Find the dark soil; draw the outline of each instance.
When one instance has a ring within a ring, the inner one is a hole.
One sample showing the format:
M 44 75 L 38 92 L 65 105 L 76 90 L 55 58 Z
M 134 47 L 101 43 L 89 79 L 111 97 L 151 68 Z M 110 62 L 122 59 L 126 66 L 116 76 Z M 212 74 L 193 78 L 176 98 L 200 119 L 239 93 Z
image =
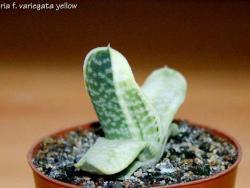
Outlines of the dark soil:
M 237 152 L 235 147 L 221 138 L 212 135 L 204 129 L 190 126 L 187 121 L 179 121 L 180 134 L 169 139 L 168 144 L 166 145 L 164 154 L 160 162 L 148 169 L 138 169 L 129 179 L 122 181 L 115 180 L 109 177 L 104 177 L 91 175 L 75 168 L 74 165 L 89 148 L 93 145 L 100 134 L 100 130 L 89 132 L 82 130 L 73 131 L 63 137 L 57 138 L 46 138 L 41 145 L 41 148 L 33 160 L 33 162 L 40 171 L 51 178 L 68 183 L 79 185 L 87 188 L 102 187 L 108 188 L 133 187 L 146 187 L 175 184 L 182 182 L 187 182 L 204 178 L 220 172 L 230 167 L 237 160 Z

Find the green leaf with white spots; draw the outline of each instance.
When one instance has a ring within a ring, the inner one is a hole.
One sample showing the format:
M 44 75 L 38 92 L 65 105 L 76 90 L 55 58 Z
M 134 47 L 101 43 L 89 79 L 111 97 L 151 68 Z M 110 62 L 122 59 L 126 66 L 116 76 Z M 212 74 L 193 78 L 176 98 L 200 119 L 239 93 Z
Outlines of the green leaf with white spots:
M 105 137 L 113 140 L 100 139 L 75 166 L 89 172 L 100 174 L 113 174 L 120 172 L 118 175 L 123 178 L 129 176 L 138 168 L 142 166 L 148 166 L 158 162 L 163 153 L 163 149 L 170 134 L 178 134 L 178 127 L 170 125 L 176 112 L 184 100 L 186 92 L 186 82 L 183 76 L 173 69 L 165 68 L 154 71 L 147 79 L 141 88 L 137 85 L 130 67 L 125 57 L 117 51 L 109 47 L 101 47 L 91 50 L 84 60 L 84 72 L 85 84 L 105 135 Z M 124 151 L 129 147 L 128 141 L 134 142 L 135 146 L 130 152 L 124 152 L 122 157 L 127 159 L 119 159 L 122 149 L 118 145 L 124 146 Z M 119 147 L 119 151 L 114 152 L 115 147 Z M 103 153 L 103 147 L 106 147 L 106 153 Z M 139 146 L 138 144 L 143 142 L 144 144 Z M 106 162 L 110 160 L 116 163 Z M 117 153 L 115 156 L 111 153 Z M 92 157 L 96 155 L 96 158 Z
M 122 107 L 120 103 L 117 95 L 115 86 L 114 82 L 114 78 L 113 67 L 112 68 L 110 49 L 106 47 L 101 47 L 92 50 L 86 57 L 84 63 L 84 73 L 85 83 L 92 102 L 104 131 L 106 137 L 111 139 L 120 138 L 131 138 L 131 132 L 128 127 L 128 119 L 126 119 L 126 115 L 122 112 Z M 135 132 L 140 132 L 134 127 Z M 128 75 L 125 72 L 124 75 Z
M 143 154 L 140 154 L 138 157 L 139 160 L 134 161 L 126 170 L 119 174 L 119 178 L 122 179 L 127 178 L 132 175 L 137 168 L 141 166 L 149 166 L 157 162 L 161 157 L 164 151 L 164 148 L 168 139 L 170 135 L 177 135 L 179 131 L 178 126 L 174 123 L 170 123 L 172 122 L 177 111 L 185 99 L 187 87 L 186 79 L 178 72 L 176 70 L 165 67 L 160 69 L 156 70 L 152 73 L 151 73 L 142 86 L 141 89 L 144 94 L 153 105 L 156 110 L 159 117 L 160 117 L 160 121 L 161 131 L 159 135 L 161 141 L 160 150 L 162 151 L 150 159 L 145 159 Z
M 123 170 L 131 164 L 145 146 L 146 144 L 145 142 L 132 140 L 111 140 L 103 138 L 99 138 L 96 142 L 88 151 L 77 164 L 75 164 L 76 167 L 88 172 L 103 175 L 108 175 L 115 174 Z
M 125 57 L 117 51 L 109 47 L 102 47 L 91 50 L 84 61 L 84 71 L 85 81 L 88 91 L 97 114 L 104 131 L 106 137 L 110 139 L 119 139 L 121 138 L 126 139 L 130 138 L 140 140 L 147 141 L 148 145 L 142 155 L 143 159 L 148 159 L 160 154 L 161 138 L 159 138 L 159 134 L 161 131 L 160 120 L 156 112 L 153 107 L 141 91 L 135 80 L 130 67 Z

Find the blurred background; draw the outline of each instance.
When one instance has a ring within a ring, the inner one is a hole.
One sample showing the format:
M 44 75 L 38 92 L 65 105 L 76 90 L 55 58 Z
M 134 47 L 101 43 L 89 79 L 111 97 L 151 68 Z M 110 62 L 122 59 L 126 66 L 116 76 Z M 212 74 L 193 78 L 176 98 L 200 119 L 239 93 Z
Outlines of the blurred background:
M 30 188 L 34 186 L 31 172 L 26 161 L 26 154 L 31 145 L 39 138 L 55 130 L 96 120 L 96 116 L 84 89 L 82 75 L 82 62 L 87 52 L 94 47 L 110 45 L 124 54 L 127 58 L 138 82 L 142 83 L 148 74 L 154 69 L 167 65 L 179 70 L 187 77 L 189 89 L 186 101 L 178 113 L 177 117 L 204 124 L 220 129 L 232 135 L 238 139 L 243 147 L 244 155 L 239 171 L 236 187 L 247 188 L 250 152 L 249 146 L 250 138 L 249 129 L 250 103 L 250 3 L 246 1 L 164 1 L 160 0 L 150 1 L 109 1 L 72 1 L 67 2 L 77 2 L 78 6 L 76 10 L 54 11 L 38 11 L 28 10 L 24 11 L 0 10 L 0 139 L 1 154 L 0 167 L 0 177 L 1 187 L 9 187 Z

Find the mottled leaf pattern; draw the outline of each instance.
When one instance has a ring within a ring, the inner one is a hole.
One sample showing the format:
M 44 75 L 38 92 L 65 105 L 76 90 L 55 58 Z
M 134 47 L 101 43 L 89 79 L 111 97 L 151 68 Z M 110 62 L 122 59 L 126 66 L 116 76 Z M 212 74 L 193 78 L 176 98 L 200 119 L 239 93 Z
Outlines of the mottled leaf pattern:
M 141 88 L 137 85 L 130 67 L 125 57 L 117 51 L 109 47 L 100 47 L 92 50 L 86 57 L 84 63 L 84 72 L 85 84 L 105 135 L 106 139 L 102 138 L 98 139 L 97 143 L 88 151 L 76 165 L 77 167 L 89 172 L 99 174 L 114 174 L 120 172 L 117 177 L 122 178 L 130 176 L 137 168 L 155 163 L 160 159 L 163 152 L 163 149 L 170 134 L 178 134 L 178 128 L 173 124 L 170 126 L 176 112 L 184 100 L 186 92 L 186 82 L 183 76 L 175 70 L 167 68 L 158 69 L 149 76 Z
M 142 155 L 139 156 L 139 160 L 133 162 L 126 171 L 126 173 L 121 173 L 122 175 L 118 178 L 126 178 L 130 176 L 136 170 L 139 165 L 144 166 L 151 165 L 159 160 L 163 154 L 164 148 L 168 139 L 170 135 L 174 135 L 178 134 L 178 126 L 174 123 L 171 124 L 177 111 L 185 99 L 187 87 L 187 84 L 185 79 L 179 72 L 175 70 L 170 68 L 165 67 L 154 71 L 148 77 L 142 86 L 141 89 L 144 94 L 153 105 L 157 112 L 160 119 L 161 133 L 160 131 L 159 135 L 161 142 L 160 148 L 161 152 L 157 155 L 156 155 L 150 160 L 143 160 Z
M 148 159 L 160 154 L 160 147 L 161 141 L 159 137 L 160 128 L 159 119 L 154 109 L 143 94 L 134 79 L 131 69 L 124 56 L 115 50 L 109 47 L 99 48 L 92 50 L 86 58 L 84 66 L 85 82 L 100 122 L 107 138 L 113 139 L 122 138 L 131 138 L 141 140 L 145 140 L 148 142 L 148 146 L 143 153 L 143 158 Z
M 127 121 L 125 115 L 122 111 L 122 106 L 116 101 L 119 101 L 118 97 L 116 93 L 113 76 L 111 59 L 110 52 L 110 48 L 101 48 L 92 50 L 86 58 L 84 65 L 84 69 L 85 83 L 90 96 L 92 102 L 104 131 L 106 137 L 111 139 L 120 138 L 131 138 L 131 134 L 128 128 Z

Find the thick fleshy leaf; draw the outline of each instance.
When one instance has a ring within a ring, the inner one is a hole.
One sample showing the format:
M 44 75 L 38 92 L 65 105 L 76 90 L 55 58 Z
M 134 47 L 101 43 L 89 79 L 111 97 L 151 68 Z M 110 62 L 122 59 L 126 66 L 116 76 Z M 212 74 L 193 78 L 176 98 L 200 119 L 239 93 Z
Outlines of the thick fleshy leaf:
M 89 52 L 84 62 L 84 71 L 85 83 L 103 130 L 106 138 L 114 140 L 113 145 L 107 146 L 111 147 L 109 151 L 118 143 L 117 139 L 121 139 L 121 146 L 125 139 L 134 142 L 145 142 L 144 147 L 137 149 L 137 157 L 136 154 L 136 147 L 130 157 L 126 155 L 127 160 L 123 161 L 117 158 L 119 155 L 111 157 L 110 153 L 103 155 L 103 146 L 107 140 L 100 139 L 80 161 L 75 165 L 82 169 L 93 173 L 102 174 L 112 174 L 122 171 L 119 177 L 126 177 L 134 172 L 137 168 L 154 164 L 160 159 L 163 153 L 163 149 L 169 136 L 174 130 L 170 125 L 178 109 L 184 100 L 186 92 L 186 82 L 183 76 L 175 70 L 167 68 L 163 68 L 155 71 L 149 76 L 141 89 L 136 83 L 129 65 L 125 57 L 117 51 L 109 47 L 100 47 Z M 100 163 L 92 158 L 93 155 L 97 155 Z M 112 159 L 117 162 L 109 164 L 106 162 Z M 176 134 L 179 131 L 175 129 Z
M 143 158 L 151 158 L 160 153 L 161 143 L 159 136 L 161 131 L 161 127 L 159 123 L 160 120 L 154 108 L 141 91 L 135 80 L 130 67 L 125 57 L 117 51 L 109 47 L 102 47 L 91 50 L 84 61 L 84 70 L 85 82 L 90 96 L 103 129 L 106 137 L 110 139 L 126 139 L 130 138 L 140 140 L 147 141 L 148 146 L 143 153 Z
M 140 166 L 146 166 L 151 165 L 155 163 L 160 159 L 162 155 L 167 141 L 170 135 L 174 135 L 178 134 L 178 129 L 177 125 L 173 123 L 171 124 L 177 111 L 185 99 L 187 87 L 186 79 L 176 70 L 165 67 L 160 69 L 159 69 L 150 74 L 144 83 L 141 88 L 144 94 L 153 105 L 157 112 L 160 119 L 161 133 L 160 131 L 159 135 L 161 142 L 160 148 L 161 152 L 157 155 L 152 158 L 146 160 L 142 154 L 138 158 L 140 159 L 133 162 L 125 171 L 121 173 L 119 177 L 120 179 L 127 178 Z
M 129 140 L 111 140 L 103 138 L 99 138 L 96 142 L 75 166 L 85 171 L 92 173 L 103 175 L 108 175 L 115 174 L 123 170 L 131 164 L 142 150 L 145 148 L 146 143 L 141 141 Z
M 141 88 L 143 92 L 153 105 L 157 112 L 160 118 L 161 123 L 160 124 L 163 131 L 161 134 L 162 137 L 166 137 L 169 127 L 174 118 L 177 111 L 185 99 L 187 88 L 187 84 L 185 79 L 179 72 L 175 70 L 170 68 L 165 67 L 154 71 L 150 74 L 144 83 Z

